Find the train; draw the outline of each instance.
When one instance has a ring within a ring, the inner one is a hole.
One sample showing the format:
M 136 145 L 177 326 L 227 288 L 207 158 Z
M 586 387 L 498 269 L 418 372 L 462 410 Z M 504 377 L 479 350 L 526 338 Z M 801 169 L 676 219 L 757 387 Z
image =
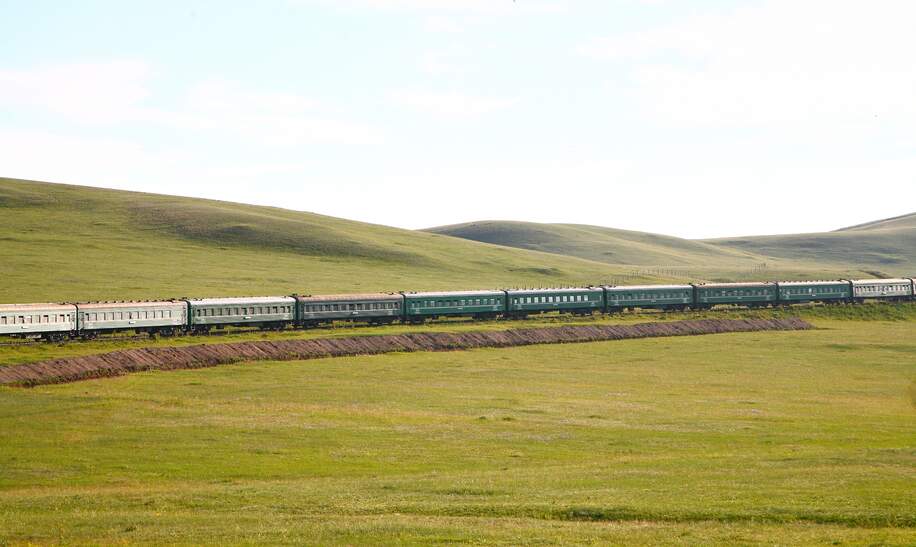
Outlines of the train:
M 718 283 L 671 285 L 599 286 L 557 288 L 316 295 L 182 299 L 155 301 L 126 301 L 71 303 L 0 304 L 0 336 L 60 341 L 79 338 L 91 339 L 107 333 L 130 332 L 152 335 L 205 334 L 216 328 L 243 327 L 265 330 L 317 327 L 339 321 L 379 324 L 395 323 L 415 324 L 441 318 L 456 317 L 521 319 L 530 315 L 557 312 L 576 315 L 609 314 L 639 309 L 680 310 L 701 310 L 721 306 L 768 307 L 807 303 L 862 303 L 868 301 L 916 301 L 916 278 L 892 279 Z

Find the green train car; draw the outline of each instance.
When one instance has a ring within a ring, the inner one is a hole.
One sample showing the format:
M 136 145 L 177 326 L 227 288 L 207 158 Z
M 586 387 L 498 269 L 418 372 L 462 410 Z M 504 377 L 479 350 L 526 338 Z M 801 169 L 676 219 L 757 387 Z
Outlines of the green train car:
M 606 308 L 608 312 L 621 311 L 628 308 L 685 309 L 693 305 L 694 289 L 693 285 L 646 285 L 642 286 L 604 286 L 607 301 Z
M 404 316 L 408 322 L 421 322 L 428 318 L 432 318 L 448 316 L 469 316 L 481 318 L 498 316 L 506 311 L 506 291 L 457 291 L 455 292 L 428 292 L 402 293 L 404 297 Z
M 795 303 L 820 302 L 846 302 L 852 298 L 852 284 L 848 281 L 837 280 L 839 281 L 811 281 L 777 282 L 780 303 L 790 304 Z
M 507 290 L 507 313 L 511 316 L 521 317 L 531 314 L 536 314 L 554 311 L 561 311 L 583 315 L 603 310 L 604 304 L 604 290 L 599 287 L 578 288 L 519 289 L 519 290 Z
M 189 327 L 192 331 L 201 333 L 208 332 L 212 327 L 221 328 L 228 326 L 247 326 L 263 328 L 281 328 L 294 322 L 296 313 L 296 300 L 291 297 L 243 297 L 188 299 Z
M 365 321 L 374 324 L 390 323 L 401 318 L 404 298 L 402 294 L 373 293 L 369 294 L 320 295 L 296 296 L 297 306 L 297 318 L 300 325 L 311 326 L 340 320 Z
M 745 283 L 721 283 L 694 285 L 695 295 L 695 305 L 700 308 L 707 308 L 717 305 L 744 305 L 753 307 L 769 305 L 775 305 L 779 299 L 778 284 L 769 282 L 747 282 Z

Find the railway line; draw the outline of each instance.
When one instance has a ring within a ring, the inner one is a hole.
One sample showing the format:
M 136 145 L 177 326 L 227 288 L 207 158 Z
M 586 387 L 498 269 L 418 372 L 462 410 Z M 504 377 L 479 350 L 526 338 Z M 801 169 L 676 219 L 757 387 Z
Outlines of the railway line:
M 115 336 L 132 332 L 134 336 L 221 335 L 239 329 L 278 331 L 292 328 L 309 329 L 341 323 L 376 325 L 396 323 L 417 324 L 444 318 L 517 319 L 552 312 L 577 316 L 620 313 L 632 310 L 658 310 L 665 311 L 706 310 L 721 306 L 752 308 L 786 306 L 796 304 L 853 304 L 871 301 L 916 301 L 916 278 L 722 283 L 679 285 L 603 286 L 526 289 L 388 293 L 211 298 L 151 301 L 115 301 L 80 303 L 48 303 L 0 305 L 0 337 L 29 344 L 37 340 L 52 342 Z

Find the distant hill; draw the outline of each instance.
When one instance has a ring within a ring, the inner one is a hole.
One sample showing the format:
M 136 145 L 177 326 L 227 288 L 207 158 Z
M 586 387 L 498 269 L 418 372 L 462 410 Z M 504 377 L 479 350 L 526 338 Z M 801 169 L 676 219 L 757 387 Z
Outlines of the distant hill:
M 762 236 L 707 240 L 706 243 L 729 249 L 744 251 L 784 260 L 811 261 L 843 267 L 854 267 L 875 275 L 916 275 L 916 213 L 882 220 L 841 229 L 833 232 L 790 235 Z
M 733 279 L 781 277 L 795 279 L 848 276 L 865 277 L 873 275 L 916 275 L 916 214 L 847 228 L 836 232 L 777 236 L 760 236 L 703 240 L 689 240 L 662 235 L 575 224 L 546 224 L 500 221 L 483 221 L 428 229 L 429 232 L 494 244 L 573 256 L 620 266 L 625 265 L 643 271 L 671 267 L 686 270 L 685 276 L 694 279 Z
M 837 232 L 854 231 L 881 230 L 916 230 L 916 213 L 904 215 L 876 221 L 839 229 Z
M 611 264 L 686 266 L 706 262 L 750 265 L 762 259 L 751 254 L 701 242 L 663 235 L 586 225 L 568 224 L 544 224 L 508 221 L 482 221 L 469 223 L 431 228 L 425 231 L 482 242 L 551 253 L 570 255 Z
M 0 218 L 4 222 L 0 240 L 0 302 L 78 299 L 133 298 L 368 291 L 383 291 L 599 283 L 623 270 L 600 263 L 357 222 L 303 212 L 222 202 L 0 178 Z

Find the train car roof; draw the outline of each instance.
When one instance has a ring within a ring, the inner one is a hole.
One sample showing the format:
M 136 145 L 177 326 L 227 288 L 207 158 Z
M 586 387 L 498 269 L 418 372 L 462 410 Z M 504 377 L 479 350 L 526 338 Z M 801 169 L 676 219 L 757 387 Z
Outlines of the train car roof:
M 697 284 L 696 286 L 699 288 L 720 288 L 737 287 L 768 286 L 772 286 L 777 284 L 775 282 L 747 282 L 725 283 L 717 283 Z
M 607 290 L 649 290 L 653 289 L 668 290 L 693 290 L 693 285 L 644 285 L 622 286 L 609 286 L 603 286 Z
M 870 279 L 852 280 L 853 283 L 858 284 L 871 284 L 894 283 L 904 283 L 911 282 L 911 279 L 901 278 L 889 278 L 887 279 Z
M 72 304 L 52 303 L 29 303 L 27 304 L 0 304 L 0 312 L 37 311 L 76 311 L 76 306 Z
M 175 300 L 171 301 L 142 301 L 104 302 L 77 303 L 78 309 L 92 309 L 115 308 L 137 308 L 142 307 L 146 308 L 171 307 L 178 305 L 184 306 L 186 302 Z
M 219 305 L 252 304 L 271 304 L 275 303 L 282 304 L 294 303 L 295 299 L 291 297 L 266 296 L 264 297 L 236 297 L 218 298 L 188 299 L 188 302 L 194 305 Z
M 593 292 L 603 290 L 599 287 L 572 287 L 568 288 L 555 288 L 533 289 L 508 289 L 507 292 L 513 295 L 536 294 L 551 293 L 587 292 Z
M 849 281 L 847 280 L 826 280 L 814 281 L 808 280 L 810 281 L 780 281 L 776 283 L 781 286 L 787 285 L 796 286 L 810 286 L 814 285 L 837 284 L 847 285 L 848 287 Z
M 363 294 L 350 294 L 328 295 L 319 295 L 297 296 L 295 298 L 300 301 L 366 301 L 401 300 L 403 295 L 396 293 L 365 293 Z
M 414 292 L 402 293 L 407 297 L 449 297 L 472 296 L 505 296 L 504 291 L 492 290 L 474 290 L 472 291 L 458 291 L 436 292 Z

